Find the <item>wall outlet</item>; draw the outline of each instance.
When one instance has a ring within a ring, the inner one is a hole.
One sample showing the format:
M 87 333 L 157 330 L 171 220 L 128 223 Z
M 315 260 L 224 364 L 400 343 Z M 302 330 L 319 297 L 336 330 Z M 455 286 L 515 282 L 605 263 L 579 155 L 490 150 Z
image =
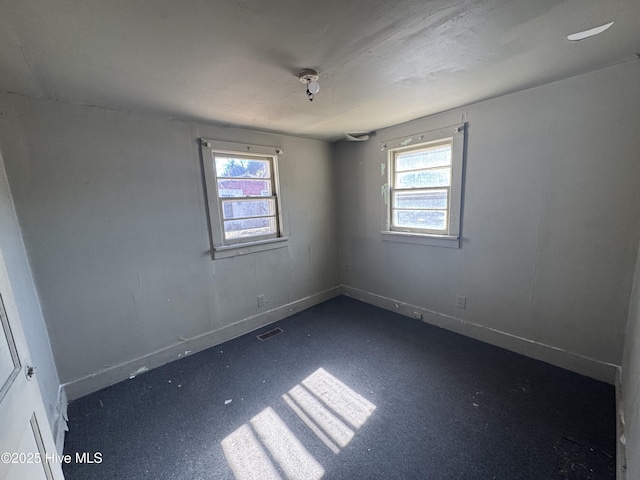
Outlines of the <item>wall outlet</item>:
M 456 298 L 456 307 L 460 309 L 466 309 L 466 298 L 465 296 L 457 295 Z
M 262 293 L 261 295 L 258 295 L 257 298 L 258 307 L 264 307 L 265 303 L 265 297 Z

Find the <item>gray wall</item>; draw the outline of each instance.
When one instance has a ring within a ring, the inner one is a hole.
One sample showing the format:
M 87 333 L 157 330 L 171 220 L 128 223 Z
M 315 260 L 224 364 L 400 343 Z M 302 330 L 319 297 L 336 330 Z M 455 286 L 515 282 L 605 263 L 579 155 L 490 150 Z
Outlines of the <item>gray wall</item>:
M 640 251 L 636 265 L 634 283 L 629 312 L 622 371 L 622 397 L 625 425 L 627 469 L 627 478 L 631 480 L 640 478 L 640 436 Z
M 523 345 L 551 346 L 522 352 L 552 361 L 553 352 L 568 352 L 579 361 L 559 364 L 601 378 L 588 362 L 620 365 L 636 253 L 640 236 L 640 141 L 637 114 L 640 109 L 640 62 L 629 63 L 379 131 L 369 142 L 340 144 L 335 148 L 323 142 L 1 94 L 0 145 L 62 383 L 98 381 L 76 391 L 77 395 L 127 377 L 133 370 L 175 359 L 178 349 L 202 348 L 259 326 L 323 298 L 339 284 L 442 314 L 444 327 L 453 328 L 457 318 L 483 328 L 486 335 L 470 334 L 516 350 Z M 381 239 L 381 141 L 469 121 L 462 249 L 454 249 L 389 242 Z M 290 247 L 212 262 L 211 258 L 197 141 L 198 137 L 285 147 L 281 163 L 282 200 L 291 235 Z M 455 294 L 467 295 L 467 310 L 455 309 Z M 265 294 L 271 316 L 257 306 L 256 295 Z M 31 317 L 40 318 L 34 291 Z M 22 272 L 29 272 L 23 251 Z M 35 347 L 46 355 L 48 346 Z M 504 339 L 522 339 L 518 345 Z
M 30 354 L 29 362 L 36 366 L 36 377 L 43 400 L 51 429 L 56 433 L 56 424 L 58 412 L 58 401 L 59 381 L 47 332 L 33 280 L 19 225 L 17 219 L 3 163 L 3 145 L 0 141 L 0 245 L 15 298 Z M 0 115 L 0 128 L 4 127 L 6 119 Z
M 128 363 L 195 338 L 206 338 L 195 346 L 202 349 L 217 339 L 205 335 L 236 325 L 226 337 L 244 333 L 274 318 L 262 317 L 237 326 L 237 322 L 337 286 L 339 279 L 336 257 L 337 243 L 334 209 L 332 146 L 325 142 L 191 123 L 103 109 L 30 99 L 6 94 L 0 100 L 6 119 L 0 132 L 6 167 L 47 324 L 61 381 L 67 383 L 120 368 L 126 369 L 70 395 L 75 396 L 120 379 L 141 363 Z M 284 147 L 285 153 L 280 159 L 282 206 L 290 229 L 290 247 L 212 262 L 197 138 L 201 137 Z M 256 295 L 265 294 L 267 307 L 258 308 Z M 166 356 L 141 365 L 153 365 L 173 359 Z M 194 349 L 194 344 L 186 342 L 183 351 Z
M 480 326 L 475 336 L 549 360 L 560 352 L 568 352 L 574 357 L 558 361 L 562 365 L 612 382 L 615 368 L 599 369 L 597 363 L 620 365 L 634 262 L 640 234 L 640 134 L 640 88 L 640 62 L 636 61 L 382 130 L 368 142 L 340 144 L 336 152 L 339 178 L 341 282 L 367 298 L 363 291 L 444 314 L 443 326 L 457 330 L 457 318 Z M 469 121 L 462 242 L 460 250 L 384 241 L 381 237 L 381 164 L 386 158 L 379 145 L 384 141 Z M 467 296 L 467 310 L 455 309 L 455 294 Z M 552 347 L 534 350 L 540 344 Z

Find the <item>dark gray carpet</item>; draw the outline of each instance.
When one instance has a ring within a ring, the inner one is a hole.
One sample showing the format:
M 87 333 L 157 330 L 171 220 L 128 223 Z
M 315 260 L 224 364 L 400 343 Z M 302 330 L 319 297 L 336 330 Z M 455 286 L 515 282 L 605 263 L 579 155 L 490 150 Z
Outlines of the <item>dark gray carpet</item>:
M 234 479 L 220 442 L 241 427 L 259 437 L 250 420 L 270 406 L 324 472 L 324 479 L 615 479 L 615 396 L 614 387 L 348 298 L 338 297 L 270 326 L 71 402 L 65 454 L 102 452 L 102 464 L 68 464 L 63 467 L 67 479 Z M 360 428 L 351 428 L 354 437 L 336 454 L 301 420 L 282 397 L 320 367 L 377 407 Z M 287 468 L 263 440 L 257 440 L 263 455 L 284 480 Z M 280 326 L 284 332 L 261 343 L 254 335 Z M 245 449 L 245 468 L 257 457 L 255 450 Z M 243 443 L 232 441 L 236 454 L 243 451 Z M 266 473 L 256 472 L 255 478 L 266 478 Z M 287 438 L 275 440 L 286 445 Z

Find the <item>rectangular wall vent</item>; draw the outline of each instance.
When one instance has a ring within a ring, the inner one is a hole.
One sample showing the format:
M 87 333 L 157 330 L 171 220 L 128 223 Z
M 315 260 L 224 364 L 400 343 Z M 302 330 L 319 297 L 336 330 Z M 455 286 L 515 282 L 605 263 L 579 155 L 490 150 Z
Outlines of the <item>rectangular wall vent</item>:
M 266 332 L 259 335 L 257 335 L 257 338 L 262 341 L 266 340 L 284 331 L 280 328 L 278 327 Z

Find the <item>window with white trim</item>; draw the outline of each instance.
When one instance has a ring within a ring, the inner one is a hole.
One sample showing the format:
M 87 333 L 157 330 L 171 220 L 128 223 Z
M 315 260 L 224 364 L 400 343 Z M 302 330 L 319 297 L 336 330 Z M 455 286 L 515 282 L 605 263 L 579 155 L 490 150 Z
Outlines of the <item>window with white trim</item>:
M 404 150 L 393 151 L 392 165 L 393 173 L 393 186 L 390 200 L 391 216 L 391 229 L 398 231 L 447 235 L 449 231 L 449 211 L 451 184 L 451 157 L 452 143 L 450 138 L 433 143 L 420 145 Z
M 420 134 L 384 143 L 382 150 L 388 152 L 388 181 L 385 199 L 385 228 L 382 233 L 395 234 L 402 240 L 407 241 L 407 237 L 414 237 L 411 243 L 420 243 L 416 238 L 443 240 L 451 240 L 459 247 L 459 239 L 462 195 L 462 182 L 465 126 L 461 125 Z
M 283 153 L 280 148 L 201 140 L 201 146 L 207 190 L 209 217 L 214 258 L 224 258 L 229 256 L 285 246 L 277 243 L 287 239 L 283 233 L 277 165 L 278 152 Z

